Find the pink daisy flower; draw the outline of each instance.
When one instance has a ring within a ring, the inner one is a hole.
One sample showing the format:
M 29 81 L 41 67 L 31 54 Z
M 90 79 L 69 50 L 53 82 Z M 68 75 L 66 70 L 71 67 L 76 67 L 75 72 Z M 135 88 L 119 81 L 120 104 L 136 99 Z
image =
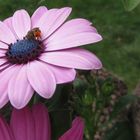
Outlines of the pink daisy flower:
M 48 10 L 47 8 L 42 6 L 37 9 L 30 18 L 29 14 L 24 10 L 19 10 L 15 12 L 13 16 L 8 18 L 2 22 L 0 22 L 0 86 L 1 84 L 0 93 L 0 109 L 10 100 L 11 104 L 18 109 L 22 108 L 29 102 L 35 90 L 40 96 L 48 99 L 53 96 L 56 86 L 56 84 L 60 84 L 70 82 L 74 80 L 76 74 L 75 69 L 81 69 L 85 70 L 96 69 L 100 69 L 102 65 L 99 59 L 95 55 L 84 49 L 78 48 L 78 46 L 97 42 L 101 40 L 102 38 L 94 27 L 91 26 L 91 22 L 84 19 L 73 19 L 66 22 L 65 21 L 71 12 L 71 8 L 66 7 L 59 9 L 52 9 Z
M 3 140 L 51 140 L 51 132 L 49 115 L 47 110 L 44 105 L 40 104 L 32 106 L 34 107 L 32 109 L 31 111 L 28 107 L 22 108 L 24 109 L 18 110 L 14 109 L 12 113 L 11 121 L 9 126 L 6 121 L 1 117 L 0 118 L 0 139 Z M 72 125 L 71 129 L 70 129 L 59 138 L 59 140 L 83 140 L 84 122 L 82 118 L 80 117 L 76 117 L 72 123 Z

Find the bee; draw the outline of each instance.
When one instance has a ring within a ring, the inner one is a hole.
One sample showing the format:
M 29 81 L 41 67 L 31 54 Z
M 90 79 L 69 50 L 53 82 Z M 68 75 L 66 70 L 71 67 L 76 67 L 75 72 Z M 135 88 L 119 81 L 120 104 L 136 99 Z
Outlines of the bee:
M 31 29 L 33 30 L 28 31 L 27 36 L 26 34 L 25 39 L 29 39 L 29 40 L 33 39 L 37 40 L 41 39 L 41 32 L 39 28 L 37 27 L 35 28 Z

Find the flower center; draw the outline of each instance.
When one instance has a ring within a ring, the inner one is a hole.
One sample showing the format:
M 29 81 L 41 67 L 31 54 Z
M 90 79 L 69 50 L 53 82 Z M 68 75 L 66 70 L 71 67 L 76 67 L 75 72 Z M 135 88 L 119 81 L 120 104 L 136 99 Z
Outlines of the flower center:
M 18 41 L 15 43 L 10 45 L 8 51 L 6 52 L 6 56 L 9 62 L 13 64 L 24 64 L 29 62 L 30 61 L 36 60 L 41 54 L 42 52 L 43 54 L 44 48 L 44 47 L 42 43 L 40 42 L 42 41 L 40 41 L 35 38 L 28 38 L 26 37 L 25 39 Z

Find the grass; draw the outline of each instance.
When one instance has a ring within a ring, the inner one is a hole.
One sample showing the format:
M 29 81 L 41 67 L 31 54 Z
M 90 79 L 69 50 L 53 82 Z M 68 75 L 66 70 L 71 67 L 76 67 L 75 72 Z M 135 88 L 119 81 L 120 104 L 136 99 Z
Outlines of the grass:
M 43 0 L 37 1 L 39 0 L 19 0 L 21 1 L 15 0 L 6 0 L 1 2 L 0 9 L 0 14 L 1 20 L 11 15 L 16 9 L 25 8 L 31 13 L 40 5 L 44 5 L 44 4 L 50 8 L 56 7 L 69 6 L 73 7 L 73 12 L 71 18 L 81 17 L 88 19 L 93 22 L 93 23 L 103 37 L 103 41 L 94 45 L 89 45 L 86 47 L 96 53 L 98 57 L 102 60 L 104 67 L 111 71 L 123 79 L 127 84 L 131 91 L 136 85 L 140 78 L 139 70 L 140 68 L 140 34 L 139 36 L 140 28 L 140 22 L 139 18 L 140 12 L 139 6 L 131 12 L 126 12 L 121 1 L 107 0 L 109 1 L 99 0 L 60 0 L 52 0 L 48 1 Z

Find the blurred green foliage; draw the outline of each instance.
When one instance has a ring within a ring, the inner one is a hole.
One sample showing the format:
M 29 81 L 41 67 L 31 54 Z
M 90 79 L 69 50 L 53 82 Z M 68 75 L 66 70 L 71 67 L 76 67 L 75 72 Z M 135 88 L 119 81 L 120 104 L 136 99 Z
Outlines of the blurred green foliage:
M 92 140 L 92 139 L 96 140 L 107 139 L 107 140 L 111 139 L 109 135 L 113 136 L 117 133 L 113 134 L 111 130 L 109 129 L 114 130 L 113 126 L 117 127 L 113 125 L 117 125 L 118 121 L 117 116 L 123 112 L 128 104 L 132 103 L 138 98 L 132 95 L 127 95 L 127 88 L 125 84 L 114 76 L 103 70 L 101 71 L 88 73 L 84 74 L 77 79 L 74 83 L 74 93 L 72 98 L 73 102 L 72 107 L 75 112 L 79 114 L 85 118 L 86 126 L 85 135 L 85 139 L 88 140 Z M 119 129 L 123 129 L 118 126 L 118 131 L 122 131 Z M 120 138 L 120 140 L 124 140 L 124 136 Z M 123 117 L 122 119 L 121 118 L 123 124 L 124 122 Z M 133 135 L 132 132 L 131 135 Z M 108 134 L 107 136 L 105 135 Z
M 105 134 L 107 134 L 105 138 L 102 140 L 135 140 L 133 127 L 128 121 L 126 121 L 122 122 L 116 123 L 112 129 Z
M 125 8 L 126 10 L 130 11 L 137 7 L 139 5 L 140 1 L 140 0 L 122 0 Z

